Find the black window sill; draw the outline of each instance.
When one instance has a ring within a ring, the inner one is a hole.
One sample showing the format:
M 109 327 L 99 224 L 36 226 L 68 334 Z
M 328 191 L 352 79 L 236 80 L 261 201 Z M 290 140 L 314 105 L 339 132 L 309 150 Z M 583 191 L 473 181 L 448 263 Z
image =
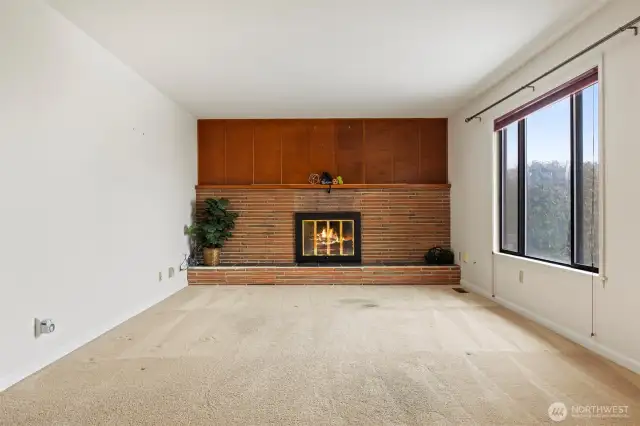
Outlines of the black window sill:
M 505 250 L 501 250 L 497 253 L 521 259 L 534 261 L 539 263 L 546 264 L 563 267 L 569 269 L 595 274 L 599 274 L 599 268 L 586 265 L 576 264 L 569 264 L 535 257 L 526 255 L 518 254 L 518 253 Z

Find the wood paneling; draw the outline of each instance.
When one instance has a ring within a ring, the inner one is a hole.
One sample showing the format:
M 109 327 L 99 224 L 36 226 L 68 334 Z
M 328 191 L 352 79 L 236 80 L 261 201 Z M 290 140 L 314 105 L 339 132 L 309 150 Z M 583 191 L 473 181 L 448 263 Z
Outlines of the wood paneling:
M 366 137 L 365 142 L 365 165 L 366 169 L 365 174 L 367 183 L 377 183 L 394 182 L 393 169 L 393 155 L 396 123 L 392 120 L 369 120 L 364 122 L 364 129 Z
M 395 127 L 394 132 L 393 152 L 394 160 L 393 158 L 394 183 L 421 183 L 419 170 L 420 162 L 419 154 L 420 152 L 420 128 L 419 130 L 420 121 L 414 120 L 408 120 L 400 123 Z
M 254 126 L 254 184 L 276 184 L 281 183 L 282 174 L 281 149 L 281 127 L 278 122 L 269 120 L 257 121 Z
M 226 173 L 225 183 L 230 184 L 240 184 L 253 183 L 253 123 L 249 121 L 235 121 L 231 120 L 226 122 L 226 139 L 225 143 L 226 157 L 225 167 Z
M 292 120 L 281 125 L 282 150 L 282 183 L 287 184 L 301 183 L 308 182 L 308 177 L 310 173 L 310 169 L 309 154 L 310 150 L 309 143 L 309 129 L 308 124 L 302 121 Z
M 426 183 L 447 183 L 447 119 L 310 119 L 306 120 L 200 120 L 198 124 L 198 167 L 200 184 L 307 184 L 309 174 L 327 171 L 334 176 L 342 175 L 345 183 L 357 184 Z
M 337 170 L 337 174 L 343 177 L 345 183 L 365 183 L 364 168 L 364 125 L 362 120 L 338 120 L 336 123 L 336 138 L 335 143 Z
M 335 149 L 334 150 L 335 134 L 335 125 L 333 121 L 327 120 L 316 120 L 309 123 L 310 129 L 309 137 L 310 147 L 310 171 L 317 173 L 321 173 L 325 171 L 329 172 L 334 177 L 338 175 L 337 171 Z
M 224 122 L 216 120 L 198 120 L 198 182 L 201 184 L 225 184 L 225 129 Z
M 447 168 L 447 120 L 423 120 L 420 124 L 420 182 L 425 183 L 445 183 L 448 181 Z

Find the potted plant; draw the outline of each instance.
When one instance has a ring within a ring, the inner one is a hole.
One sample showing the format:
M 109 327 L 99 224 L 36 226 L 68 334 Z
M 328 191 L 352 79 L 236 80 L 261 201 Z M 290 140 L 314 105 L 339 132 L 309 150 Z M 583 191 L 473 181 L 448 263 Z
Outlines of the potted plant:
M 195 223 L 188 228 L 188 233 L 203 250 L 203 256 L 205 265 L 210 266 L 216 266 L 220 264 L 220 250 L 224 244 L 232 235 L 231 231 L 235 226 L 235 221 L 239 213 L 229 212 L 227 208 L 229 201 L 223 198 L 217 199 L 211 198 L 205 200 L 205 208 L 201 215 L 196 219 Z

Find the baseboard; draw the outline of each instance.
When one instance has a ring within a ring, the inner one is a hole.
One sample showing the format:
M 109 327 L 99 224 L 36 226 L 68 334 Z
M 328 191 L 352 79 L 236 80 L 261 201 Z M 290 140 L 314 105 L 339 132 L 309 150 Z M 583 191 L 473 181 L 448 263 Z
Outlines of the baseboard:
M 184 284 L 176 288 L 172 288 L 168 292 L 162 293 L 127 312 L 112 319 L 107 323 L 93 329 L 92 332 L 84 334 L 62 345 L 56 349 L 46 354 L 43 358 L 13 371 L 11 375 L 0 378 L 0 392 L 1 392 L 21 381 L 74 351 L 123 323 L 164 300 L 186 287 L 186 273 Z
M 508 309 L 517 313 L 545 327 L 599 355 L 624 367 L 640 375 L 640 362 L 611 349 L 601 344 L 594 338 L 580 334 L 555 322 L 550 320 L 499 296 L 492 297 L 489 291 L 466 280 L 461 280 L 462 286 L 472 292 L 484 297 L 492 300 Z
M 640 362 L 602 345 L 595 341 L 590 341 L 590 346 L 582 345 L 584 346 L 601 356 L 610 360 L 628 369 L 637 374 L 640 374 Z
M 484 288 L 472 283 L 467 280 L 463 279 L 462 278 L 460 282 L 462 287 L 469 290 L 474 293 L 478 294 L 484 297 L 491 299 L 493 299 L 493 297 L 490 291 Z

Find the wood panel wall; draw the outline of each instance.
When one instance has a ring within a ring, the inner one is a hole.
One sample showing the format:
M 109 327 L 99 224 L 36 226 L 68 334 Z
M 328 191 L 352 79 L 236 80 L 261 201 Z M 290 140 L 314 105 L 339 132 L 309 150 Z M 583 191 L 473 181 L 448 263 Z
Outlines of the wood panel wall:
M 342 176 L 345 183 L 447 183 L 447 119 L 320 119 L 298 120 L 221 120 L 207 119 L 198 121 L 198 181 L 200 185 L 229 184 L 307 184 L 309 174 L 327 171 L 334 176 Z

